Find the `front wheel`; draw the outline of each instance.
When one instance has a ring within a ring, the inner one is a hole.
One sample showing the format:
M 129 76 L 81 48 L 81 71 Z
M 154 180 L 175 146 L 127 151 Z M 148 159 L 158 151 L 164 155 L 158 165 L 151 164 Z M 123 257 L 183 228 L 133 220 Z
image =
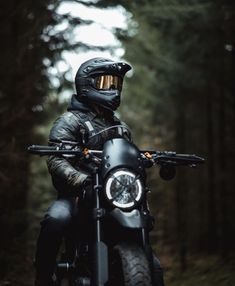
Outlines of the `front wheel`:
M 151 281 L 151 277 L 149 265 L 147 258 L 144 252 L 138 245 L 125 243 L 120 243 L 114 247 L 111 259 L 110 268 L 110 279 L 108 285 L 111 286 L 150 286 L 152 285 Z

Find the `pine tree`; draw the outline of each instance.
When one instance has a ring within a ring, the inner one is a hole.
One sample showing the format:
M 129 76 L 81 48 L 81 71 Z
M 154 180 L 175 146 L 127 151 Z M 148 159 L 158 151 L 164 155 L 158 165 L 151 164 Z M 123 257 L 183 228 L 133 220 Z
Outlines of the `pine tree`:
M 1 246 L 0 255 L 0 279 L 4 277 L 8 271 L 14 272 L 14 270 L 20 271 L 19 265 L 25 260 L 26 242 L 23 241 L 19 248 L 19 239 L 26 230 L 28 222 L 27 211 L 27 193 L 29 189 L 30 161 L 27 151 L 27 146 L 34 142 L 36 126 L 49 118 L 46 109 L 48 99 L 55 88 L 49 71 L 61 58 L 61 53 L 65 50 L 85 49 L 88 47 L 82 43 L 71 42 L 72 28 L 85 23 L 79 17 L 75 18 L 68 14 L 62 15 L 57 13 L 57 9 L 62 1 L 50 0 L 35 1 L 27 0 L 18 1 L 10 0 L 0 4 L 1 37 L 0 56 L 1 60 L 0 71 L 0 128 L 1 132 L 0 141 L 0 217 L 1 233 L 0 242 Z M 63 87 L 66 83 L 66 73 L 58 73 L 57 78 Z M 67 24 L 65 29 L 55 27 L 62 23 Z M 15 284 L 20 285 L 19 276 Z
M 196 1 L 192 0 L 184 1 L 175 0 L 161 1 L 108 1 L 103 0 L 98 2 L 102 6 L 120 4 L 129 11 L 130 22 L 128 31 L 118 31 L 119 37 L 125 47 L 126 52 L 124 56 L 134 67 L 133 77 L 128 80 L 124 101 L 129 105 L 124 107 L 124 115 L 138 135 L 141 134 L 142 139 L 137 139 L 144 144 L 153 137 L 153 142 L 157 142 L 156 148 L 173 148 L 179 152 L 198 153 L 206 158 L 206 165 L 198 170 L 193 172 L 180 170 L 177 180 L 175 196 L 168 195 L 167 202 L 162 210 L 165 223 L 166 237 L 170 237 L 172 233 L 178 233 L 177 245 L 184 265 L 186 251 L 195 252 L 202 251 L 212 253 L 221 252 L 225 255 L 234 248 L 231 242 L 234 238 L 235 232 L 231 219 L 234 215 L 231 203 L 234 197 L 234 183 L 231 178 L 234 169 L 233 165 L 234 157 L 233 147 L 235 138 L 232 130 L 234 123 L 234 36 L 234 23 L 235 7 L 233 1 Z M 141 132 L 142 122 L 145 122 Z M 170 243 L 177 242 L 172 239 Z

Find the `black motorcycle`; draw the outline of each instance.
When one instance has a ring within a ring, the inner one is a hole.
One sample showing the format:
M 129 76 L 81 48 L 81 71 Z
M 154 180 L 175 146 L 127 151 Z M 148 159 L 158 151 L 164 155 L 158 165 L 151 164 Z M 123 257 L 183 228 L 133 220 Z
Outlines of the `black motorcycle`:
M 153 228 L 153 218 L 150 213 L 147 202 L 147 194 L 150 190 L 146 185 L 146 174 L 145 169 L 155 165 L 160 165 L 160 176 L 167 180 L 174 178 L 177 165 L 193 167 L 204 162 L 204 159 L 194 155 L 180 154 L 173 152 L 160 151 L 140 150 L 132 143 L 122 138 L 116 138 L 105 142 L 102 150 L 90 150 L 73 145 L 68 146 L 67 142 L 61 142 L 59 146 L 45 146 L 33 145 L 28 148 L 28 152 L 42 156 L 50 155 L 63 156 L 73 156 L 80 160 L 88 160 L 94 165 L 91 171 L 93 177 L 91 197 L 91 206 L 87 220 L 91 220 L 91 231 L 84 231 L 83 238 L 76 241 L 75 236 L 65 237 L 65 247 L 62 259 L 57 265 L 57 278 L 60 286 L 68 285 L 72 286 L 93 285 L 102 286 L 106 285 L 131 286 L 141 285 L 146 286 L 155 285 L 153 270 L 154 258 L 148 235 Z

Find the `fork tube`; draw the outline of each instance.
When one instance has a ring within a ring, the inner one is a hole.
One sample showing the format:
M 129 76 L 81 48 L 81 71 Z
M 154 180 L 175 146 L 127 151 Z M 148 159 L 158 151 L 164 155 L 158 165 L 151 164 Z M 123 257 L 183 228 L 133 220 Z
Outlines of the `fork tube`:
M 148 260 L 151 272 L 152 280 L 153 282 L 153 253 L 152 248 L 150 244 L 149 231 L 145 228 L 147 227 L 143 227 L 141 230 L 142 245 Z M 147 198 L 145 198 L 144 203 L 141 208 L 142 213 L 147 216 L 149 214 L 149 210 L 147 202 Z
M 100 184 L 99 175 L 97 171 L 95 175 L 94 198 L 93 218 L 94 220 L 94 234 L 95 238 L 94 249 L 93 255 L 94 253 L 94 260 L 92 280 L 92 286 L 104 286 L 105 284 L 108 280 L 108 253 L 106 244 L 102 241 L 102 233 L 101 220 L 104 215 L 104 211 L 105 210 L 100 207 L 100 193 L 102 189 Z
M 99 177 L 98 173 L 96 173 L 95 184 L 95 201 L 94 206 L 95 204 L 95 209 L 98 210 L 100 209 L 100 201 L 99 194 L 100 192 Z M 101 240 L 101 226 L 100 219 L 97 215 L 96 218 L 96 242 L 100 242 Z

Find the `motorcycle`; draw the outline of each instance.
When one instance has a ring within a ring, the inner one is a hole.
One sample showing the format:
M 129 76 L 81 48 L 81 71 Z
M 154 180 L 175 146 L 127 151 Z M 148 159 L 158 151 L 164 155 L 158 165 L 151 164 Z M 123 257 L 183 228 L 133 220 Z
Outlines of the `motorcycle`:
M 91 221 L 92 231 L 85 232 L 82 239 L 78 241 L 75 237 L 65 238 L 65 249 L 61 260 L 57 264 L 56 274 L 59 286 L 76 286 L 95 285 L 102 286 L 106 285 L 131 286 L 139 285 L 146 286 L 156 285 L 153 266 L 154 255 L 150 244 L 149 235 L 154 225 L 154 221 L 148 206 L 147 195 L 150 190 L 146 184 L 146 169 L 156 165 L 160 167 L 160 177 L 166 180 L 170 180 L 174 178 L 177 166 L 185 166 L 194 167 L 204 162 L 204 159 L 196 155 L 178 154 L 176 152 L 145 150 L 139 150 L 137 146 L 123 138 L 114 138 L 105 142 L 102 150 L 92 150 L 62 141 L 58 146 L 48 146 L 32 145 L 27 149 L 30 153 L 42 156 L 54 155 L 59 156 L 72 156 L 79 160 L 88 160 L 93 163 L 92 174 L 92 186 L 91 199 L 92 205 L 89 211 L 89 217 Z

